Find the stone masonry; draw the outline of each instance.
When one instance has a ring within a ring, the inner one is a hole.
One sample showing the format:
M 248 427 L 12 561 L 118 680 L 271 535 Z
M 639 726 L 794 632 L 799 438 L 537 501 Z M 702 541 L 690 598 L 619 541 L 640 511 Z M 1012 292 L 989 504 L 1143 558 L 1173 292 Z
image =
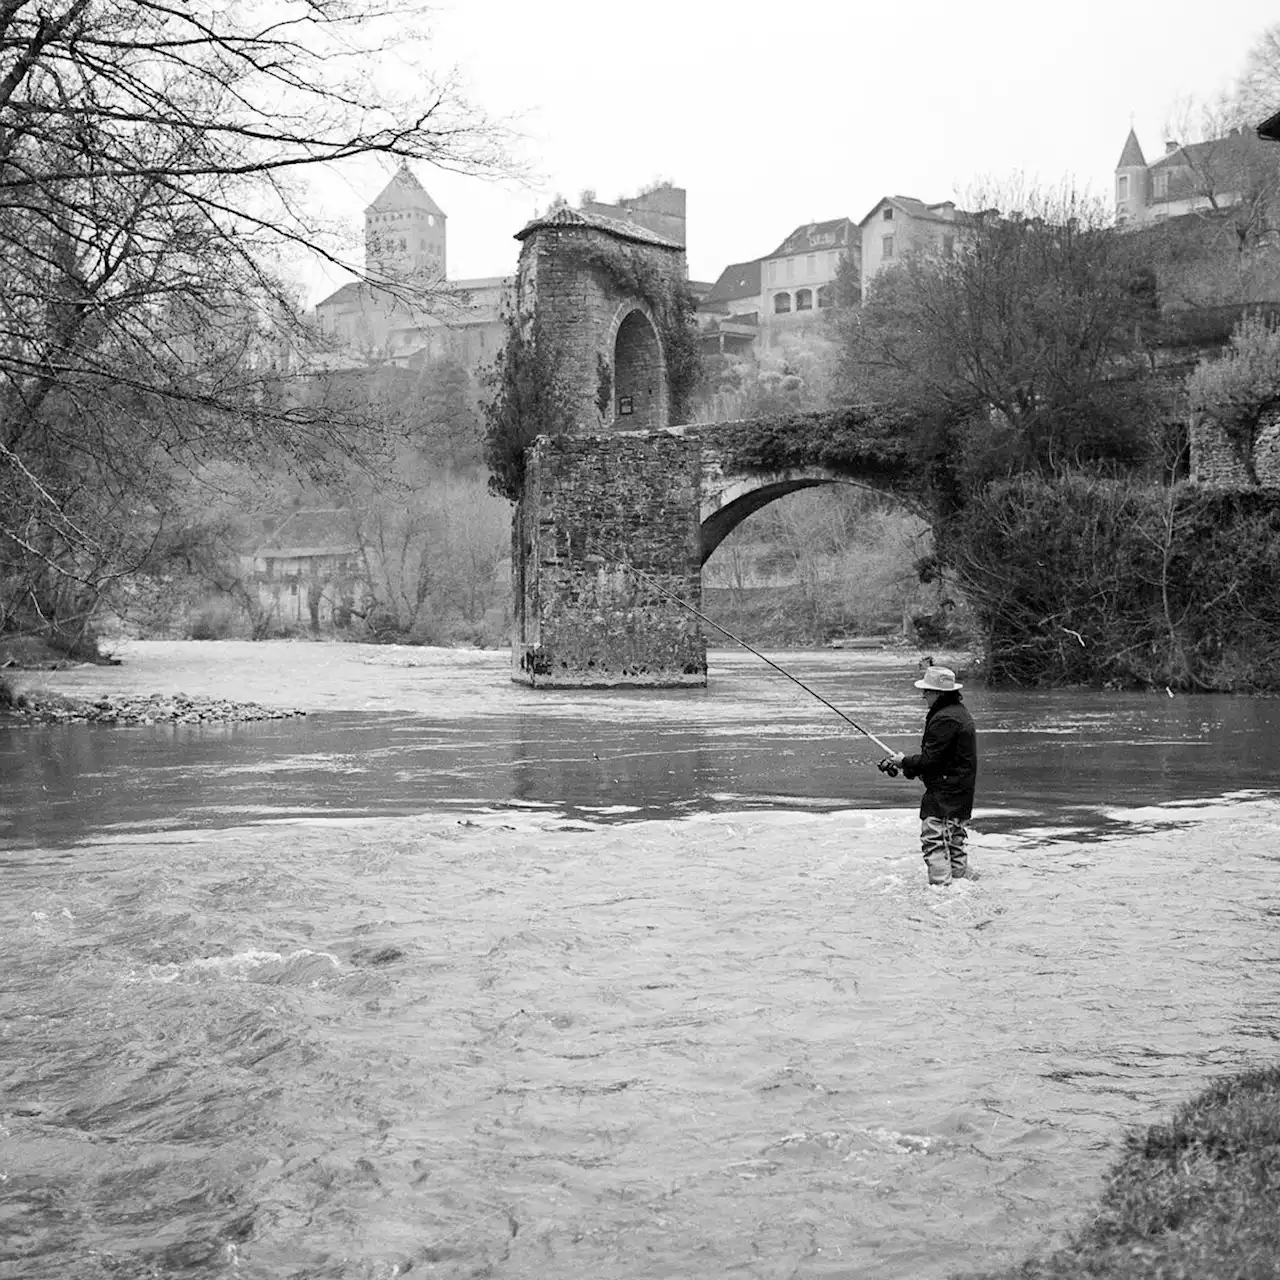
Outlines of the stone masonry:
M 661 432 L 670 424 L 671 391 L 659 327 L 648 300 L 626 286 L 643 278 L 677 284 L 685 277 L 684 246 L 639 223 L 563 208 L 523 228 L 515 311 L 526 339 L 554 358 L 559 378 L 569 391 L 571 422 L 548 423 L 526 458 L 525 490 L 513 521 L 513 679 L 539 687 L 706 684 L 706 648 L 697 616 L 680 604 L 700 604 L 698 495 L 700 459 L 697 445 Z
M 681 686 L 706 684 L 706 641 L 700 621 L 702 564 L 734 526 L 771 500 L 811 485 L 849 481 L 817 467 L 763 474 L 742 474 L 724 462 L 731 448 L 717 448 L 716 427 L 670 424 L 671 390 L 660 330 L 648 301 L 626 288 L 684 279 L 684 248 L 643 225 L 563 208 L 523 229 L 515 312 L 526 342 L 556 353 L 559 376 L 569 391 L 566 422 L 535 424 L 541 432 L 526 453 L 524 489 L 513 520 L 513 679 L 537 687 Z M 889 490 L 893 478 L 865 481 Z
M 1192 476 L 1197 483 L 1228 487 L 1252 487 L 1245 464 L 1240 452 L 1219 425 L 1200 415 L 1192 421 L 1190 431 L 1190 459 Z M 1280 488 L 1280 410 L 1275 410 L 1264 419 L 1258 430 L 1254 444 L 1252 462 L 1259 486 L 1270 489 Z
M 661 339 L 648 301 L 622 288 L 606 269 L 590 265 L 592 255 L 637 260 L 654 276 L 676 284 L 686 276 L 684 248 L 635 222 L 622 222 L 565 208 L 529 224 L 517 237 L 523 242 L 517 276 L 516 309 L 527 335 L 534 333 L 539 347 L 556 354 L 560 375 L 571 391 L 576 410 L 572 431 L 660 429 L 670 425 L 670 394 Z
M 515 517 L 513 559 L 516 566 L 513 678 L 541 687 L 703 685 L 706 680 L 706 647 L 697 616 L 675 600 L 700 608 L 699 441 L 664 432 L 648 434 L 541 438 L 528 453 L 525 492 Z
M 701 565 L 733 527 L 771 500 L 812 485 L 849 481 L 819 467 L 749 475 L 725 464 L 732 444 L 717 445 L 715 425 L 681 426 L 670 424 L 671 391 L 660 329 L 648 302 L 625 286 L 684 279 L 684 248 L 642 224 L 563 208 L 523 229 L 515 313 L 526 341 L 557 353 L 558 374 L 569 391 L 566 421 L 545 424 L 525 456 L 525 486 L 513 520 L 513 679 L 536 687 L 685 686 L 706 684 L 706 641 L 701 624 Z M 865 483 L 892 490 L 894 478 L 881 476 Z

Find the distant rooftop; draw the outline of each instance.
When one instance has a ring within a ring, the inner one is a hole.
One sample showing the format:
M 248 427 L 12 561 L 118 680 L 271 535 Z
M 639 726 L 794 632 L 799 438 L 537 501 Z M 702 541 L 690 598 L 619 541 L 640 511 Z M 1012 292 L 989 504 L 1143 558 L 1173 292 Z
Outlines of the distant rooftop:
M 1135 132 L 1131 126 L 1117 168 L 1136 167 L 1146 167 L 1146 162 Z
M 350 553 L 358 550 L 360 545 L 357 528 L 358 514 L 350 509 L 325 508 L 299 510 L 290 514 L 256 549 L 255 554 L 263 558 L 283 558 Z
M 677 242 L 659 235 L 636 223 L 562 206 L 547 214 L 533 219 L 515 235 L 515 239 L 522 241 L 541 228 L 578 228 L 599 230 L 625 240 L 682 251 L 684 246 Z
M 821 222 L 803 224 L 790 233 L 778 247 L 765 258 L 771 258 L 846 247 L 854 243 L 853 224 L 849 218 L 843 217 Z
M 928 204 L 914 197 L 899 195 L 881 197 L 858 225 L 863 225 L 879 210 L 887 204 L 896 207 L 911 217 L 923 220 L 950 223 L 963 222 L 969 215 L 957 209 L 953 201 L 946 201 Z
M 366 213 L 408 209 L 419 209 L 442 218 L 446 216 L 427 192 L 418 179 L 406 165 L 402 164 L 390 181 L 367 208 Z
M 699 304 L 706 307 L 759 295 L 761 290 L 761 260 L 748 261 L 727 266 Z

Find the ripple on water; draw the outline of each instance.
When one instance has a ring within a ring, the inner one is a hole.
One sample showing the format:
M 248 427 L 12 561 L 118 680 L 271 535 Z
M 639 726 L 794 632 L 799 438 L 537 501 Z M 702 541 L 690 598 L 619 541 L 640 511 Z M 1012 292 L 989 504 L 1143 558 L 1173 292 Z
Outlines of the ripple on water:
M 916 1278 L 994 1263 L 1084 1213 L 1124 1127 L 1152 1121 L 1214 1074 L 1273 1055 L 1280 1015 L 1275 983 L 1274 803 L 1256 800 L 1155 816 L 1086 844 L 1061 835 L 1047 845 L 1008 831 L 974 838 L 982 881 L 925 889 L 910 813 L 727 813 L 571 829 L 544 808 L 120 838 L 79 849 L 76 863 L 30 859 L 0 905 L 0 960 L 11 983 L 3 1031 L 8 1071 L 0 1106 L 12 1252 L 30 1276 L 172 1274 L 233 1265 L 252 1277 L 438 1275 L 597 1277 L 801 1273 Z

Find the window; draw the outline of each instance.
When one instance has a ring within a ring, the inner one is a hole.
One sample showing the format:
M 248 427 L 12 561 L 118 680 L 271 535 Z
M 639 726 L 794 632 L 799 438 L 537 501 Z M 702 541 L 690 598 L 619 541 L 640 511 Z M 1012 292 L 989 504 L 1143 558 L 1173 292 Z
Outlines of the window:
M 1126 201 L 1129 197 L 1129 175 L 1120 175 L 1117 180 L 1117 201 Z
M 785 279 L 789 282 L 795 279 L 795 270 L 796 262 L 794 258 L 787 258 L 785 265 Z
M 834 305 L 834 287 L 829 284 L 820 287 L 817 291 L 817 306 L 821 309 L 828 308 Z
M 406 238 L 402 237 L 399 240 L 399 246 L 400 250 L 405 250 L 407 247 L 407 243 Z
M 435 223 L 434 215 L 428 213 L 427 218 L 427 222 L 429 227 L 433 227 Z
M 811 254 L 806 256 L 806 275 L 812 278 L 816 273 L 817 269 L 816 262 L 817 262 L 816 255 Z
M 1167 171 L 1154 175 L 1154 197 L 1157 199 L 1163 199 L 1168 197 L 1168 187 L 1169 175 Z
M 782 314 L 791 312 L 791 297 L 789 293 L 784 292 L 780 292 L 774 295 L 774 310 L 775 314 Z
M 894 211 L 892 207 L 887 207 L 883 210 L 882 217 L 884 221 L 892 221 L 894 216 Z
M 944 257 L 949 258 L 953 257 L 954 253 L 954 236 L 950 235 L 944 235 L 942 241 L 942 252 Z
M 801 289 L 796 292 L 795 299 L 795 310 L 798 312 L 813 309 L 813 295 L 811 289 Z
M 768 282 L 774 285 L 777 281 L 778 264 L 776 260 L 768 263 Z
M 829 272 L 833 272 L 838 269 L 839 258 L 840 256 L 838 251 L 832 251 L 827 253 L 827 267 Z
M 894 235 L 887 235 L 882 238 L 882 257 L 887 260 L 894 257 Z

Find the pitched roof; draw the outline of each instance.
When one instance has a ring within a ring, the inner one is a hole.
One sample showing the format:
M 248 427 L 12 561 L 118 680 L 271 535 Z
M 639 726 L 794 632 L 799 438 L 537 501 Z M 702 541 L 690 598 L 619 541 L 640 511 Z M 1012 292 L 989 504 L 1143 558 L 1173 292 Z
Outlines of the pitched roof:
M 953 201 L 946 201 L 928 204 L 914 197 L 898 195 L 882 197 L 860 221 L 858 227 L 864 226 L 884 205 L 891 205 L 913 218 L 951 224 L 962 223 L 971 216 L 957 209 Z
M 351 281 L 339 287 L 335 292 L 320 300 L 316 305 L 317 308 L 336 304 L 359 301 L 366 287 L 362 281 Z
M 1235 131 L 1224 137 L 1175 147 L 1149 166 L 1153 171 L 1162 167 L 1189 167 L 1194 169 L 1211 162 L 1215 155 L 1230 162 L 1234 159 L 1241 160 L 1258 147 L 1258 138 L 1247 132 Z
M 1259 137 L 1267 140 L 1280 141 L 1280 110 L 1257 126 L 1256 132 Z
M 533 219 L 513 237 L 522 242 L 537 230 L 545 227 L 560 228 L 579 228 L 599 230 L 623 239 L 645 244 L 682 251 L 685 247 L 636 223 L 562 206 L 546 215 Z
M 759 295 L 761 288 L 761 259 L 732 265 L 726 267 L 702 300 L 700 305 L 709 306 Z
M 419 209 L 440 217 L 446 216 L 430 196 L 417 178 L 403 163 L 390 181 L 366 209 L 366 213 L 408 209 Z
M 849 218 L 843 217 L 821 222 L 804 224 L 794 229 L 773 252 L 765 257 L 770 258 L 846 247 L 854 243 L 853 224 Z
M 256 548 L 255 555 L 265 558 L 344 553 L 358 550 L 360 544 L 356 526 L 357 513 L 347 509 L 302 509 L 292 513 Z
M 1134 129 L 1131 127 L 1120 158 L 1117 165 L 1117 169 L 1129 167 L 1146 167 L 1146 162 Z

